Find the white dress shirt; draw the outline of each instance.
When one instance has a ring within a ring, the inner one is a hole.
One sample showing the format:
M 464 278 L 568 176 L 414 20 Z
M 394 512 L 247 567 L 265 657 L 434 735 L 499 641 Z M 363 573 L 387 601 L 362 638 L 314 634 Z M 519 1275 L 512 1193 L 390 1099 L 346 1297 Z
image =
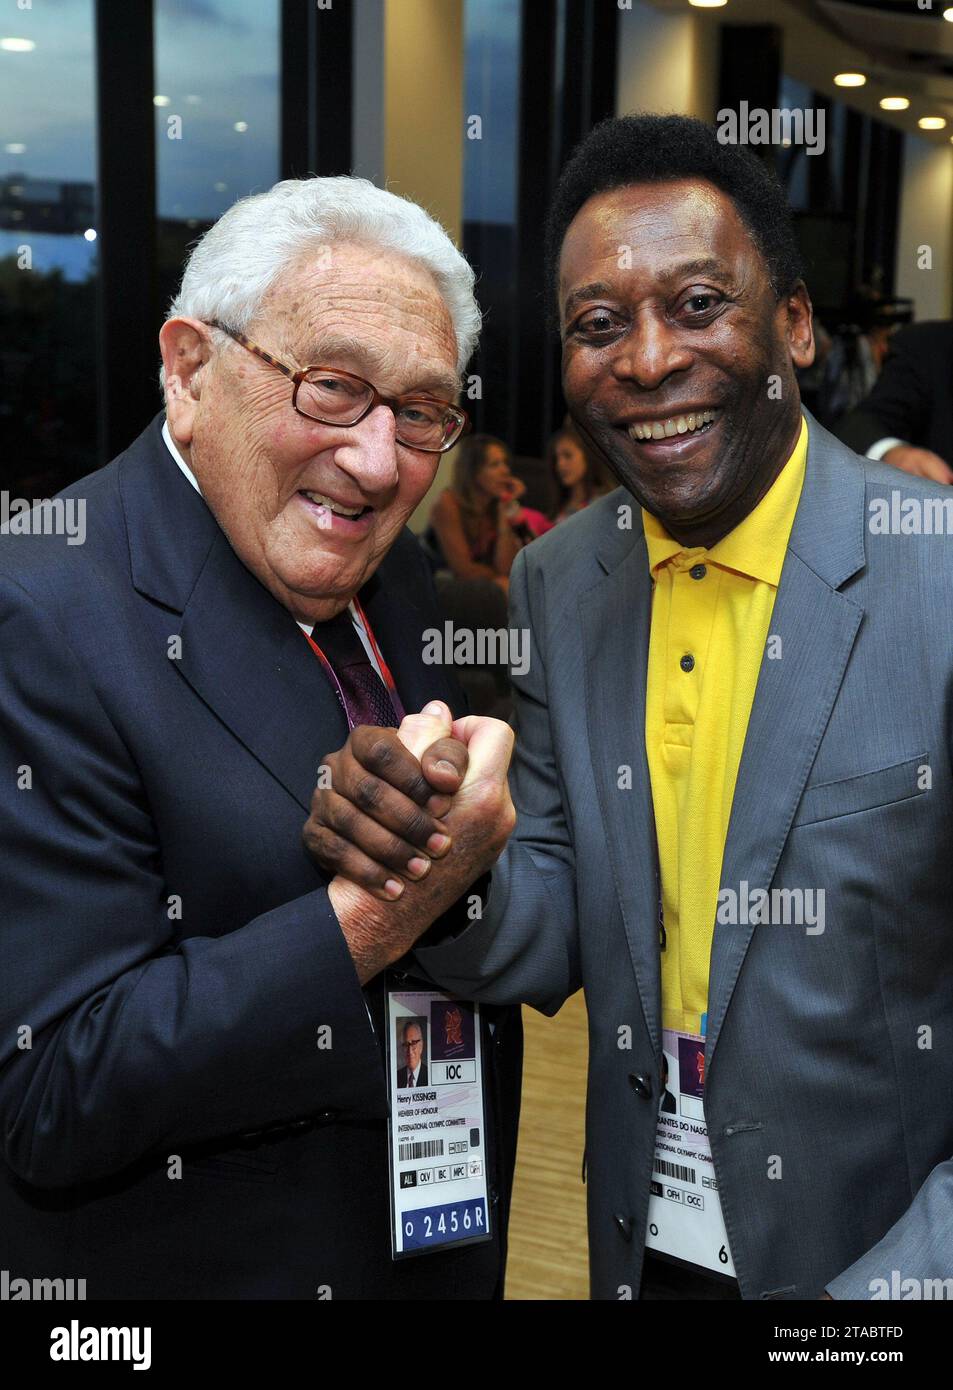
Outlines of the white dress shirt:
M 866 452 L 866 457 L 874 461 L 881 461 L 886 453 L 895 447 L 901 446 L 908 447 L 907 442 L 894 437 L 884 437 L 870 446 Z

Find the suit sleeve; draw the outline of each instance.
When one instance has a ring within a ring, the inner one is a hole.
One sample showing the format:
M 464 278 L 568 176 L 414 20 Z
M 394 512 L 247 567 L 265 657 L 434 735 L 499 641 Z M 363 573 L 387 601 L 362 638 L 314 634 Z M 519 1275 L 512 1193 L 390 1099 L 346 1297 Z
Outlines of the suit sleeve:
M 930 416 L 929 384 L 923 360 L 923 343 L 901 331 L 894 339 L 880 375 L 867 398 L 835 427 L 835 432 L 846 445 L 862 455 L 876 442 L 887 437 L 897 438 L 915 446 L 923 447 Z
M 493 869 L 480 917 L 455 939 L 415 952 L 417 961 L 437 984 L 460 995 L 494 1004 L 528 1003 L 551 1015 L 581 986 L 573 846 L 563 807 L 550 728 L 545 657 L 541 643 L 542 622 L 534 621 L 529 594 L 527 555 L 525 551 L 516 558 L 510 582 L 510 624 L 530 631 L 532 653 L 525 675 L 513 675 L 516 743 L 509 781 L 518 819 L 511 840 Z
M 0 850 L 3 862 L 3 918 L 0 924 L 0 1118 L 3 1158 L 23 1181 L 41 1187 L 62 1187 L 105 1178 L 148 1154 L 178 1152 L 186 1145 L 265 1128 L 328 1109 L 363 1118 L 386 1113 L 383 1068 L 355 970 L 325 889 L 313 891 L 218 936 L 196 935 L 175 945 L 156 832 L 133 757 L 105 712 L 87 672 L 55 625 L 18 585 L 0 576 Z
M 953 1162 L 952 1158 L 933 1169 L 920 1189 L 910 1207 L 879 1242 L 844 1272 L 827 1284 L 827 1290 L 834 1299 L 866 1300 L 902 1297 L 895 1292 L 897 1281 L 913 1280 L 916 1292 L 906 1296 L 921 1299 L 931 1297 L 925 1289 L 929 1281 L 938 1281 L 930 1286 L 942 1291 L 932 1295 L 938 1298 L 946 1297 L 953 1271 Z

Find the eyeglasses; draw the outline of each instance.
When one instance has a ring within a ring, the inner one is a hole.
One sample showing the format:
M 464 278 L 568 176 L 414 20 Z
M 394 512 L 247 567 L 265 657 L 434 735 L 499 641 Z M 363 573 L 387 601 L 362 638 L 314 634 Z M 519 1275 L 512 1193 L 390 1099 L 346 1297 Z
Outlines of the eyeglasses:
M 449 402 L 412 393 L 395 398 L 384 397 L 370 382 L 341 369 L 314 366 L 295 371 L 255 344 L 243 334 L 217 321 L 202 321 L 226 334 L 255 355 L 287 376 L 293 383 L 292 405 L 299 414 L 321 423 L 347 428 L 359 424 L 379 403 L 388 406 L 395 414 L 397 442 L 424 452 L 441 453 L 451 449 L 471 424 L 465 411 Z

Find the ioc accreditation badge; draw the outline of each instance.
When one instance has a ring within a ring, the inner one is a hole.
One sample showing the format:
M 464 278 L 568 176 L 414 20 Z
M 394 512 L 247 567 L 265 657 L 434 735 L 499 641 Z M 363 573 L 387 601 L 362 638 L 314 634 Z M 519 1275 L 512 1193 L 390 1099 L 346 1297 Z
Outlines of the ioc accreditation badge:
M 389 1144 L 391 1191 L 392 1258 L 396 1259 L 490 1239 L 486 1132 L 479 1006 L 412 983 L 396 989 L 390 977 L 386 994 L 386 1055 L 390 1109 Z
M 732 1277 L 736 1276 L 727 1236 L 704 1113 L 705 1035 L 663 1030 L 663 1086 L 659 1110 L 645 1246 L 710 1271 Z

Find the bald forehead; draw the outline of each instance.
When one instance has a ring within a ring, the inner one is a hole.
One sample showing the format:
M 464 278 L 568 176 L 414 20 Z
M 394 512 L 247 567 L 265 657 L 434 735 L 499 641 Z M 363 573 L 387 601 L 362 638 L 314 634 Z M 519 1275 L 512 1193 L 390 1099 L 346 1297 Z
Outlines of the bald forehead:
M 305 254 L 282 274 L 263 304 L 262 318 L 282 340 L 282 349 L 294 358 L 296 366 L 336 365 L 360 372 L 363 366 L 388 379 L 374 382 L 382 391 L 400 394 L 417 388 L 452 397 L 460 388 L 456 366 L 457 344 L 451 316 L 435 280 L 427 268 L 397 253 L 349 243 L 334 243 Z

